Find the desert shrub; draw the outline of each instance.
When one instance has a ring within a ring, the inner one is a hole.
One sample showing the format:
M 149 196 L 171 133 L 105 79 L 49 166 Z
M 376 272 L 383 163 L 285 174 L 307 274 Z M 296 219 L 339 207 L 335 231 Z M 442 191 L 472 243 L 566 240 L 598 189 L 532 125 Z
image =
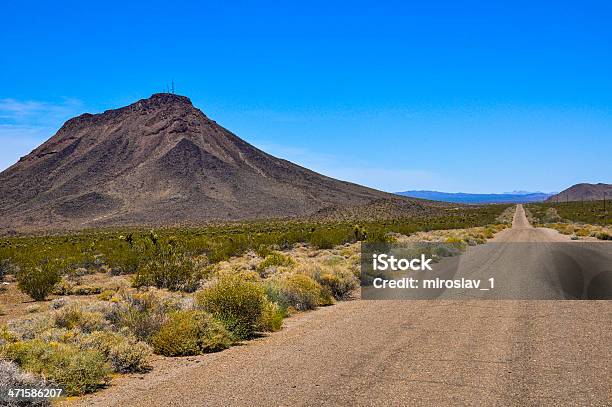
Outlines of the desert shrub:
M 359 281 L 355 274 L 348 269 L 338 268 L 334 268 L 327 270 L 321 270 L 315 277 L 316 281 L 323 287 L 328 287 L 335 299 L 340 300 L 346 300 L 351 294 L 351 293 L 359 287 Z
M 49 380 L 64 388 L 67 395 L 79 395 L 95 391 L 108 382 L 111 370 L 102 353 L 91 350 L 82 350 L 73 345 L 53 342 L 47 343 L 39 340 L 10 343 L 4 346 L 2 350 L 3 358 L 15 362 L 25 370 L 45 376 Z
M 271 301 L 266 301 L 260 322 L 260 328 L 262 331 L 275 332 L 281 329 L 283 324 L 283 320 L 286 315 L 286 308 L 284 308 L 280 305 Z
M 240 276 L 230 275 L 222 277 L 214 284 L 196 294 L 196 303 L 203 309 L 211 313 L 222 322 L 237 338 L 242 339 L 248 338 L 258 331 L 267 300 L 263 287 L 256 282 L 243 280 Z
M 108 290 L 103 290 L 102 292 L 98 294 L 97 298 L 102 301 L 109 301 L 115 296 L 116 292 L 114 290 L 106 289 Z
M 4 281 L 4 279 L 7 274 L 11 274 L 15 271 L 14 267 L 10 261 L 9 259 L 4 259 L 0 258 L 0 282 Z
M 612 235 L 609 234 L 605 232 L 599 232 L 601 233 L 597 233 L 596 238 L 600 240 L 612 240 Z
M 168 311 L 171 311 L 171 306 L 160 299 L 152 293 L 146 293 L 142 294 L 126 294 L 120 302 L 114 303 L 107 317 L 117 328 L 126 328 L 139 339 L 146 342 L 150 341 L 153 334 L 157 332 L 166 320 Z
M 313 309 L 322 304 L 324 295 L 321 285 L 312 278 L 305 274 L 299 273 L 289 273 L 280 276 L 271 283 L 275 285 L 275 290 L 281 298 L 280 301 L 281 304 L 287 304 L 300 311 Z
M 40 312 L 43 308 L 37 304 L 34 304 L 27 306 L 25 310 L 27 311 L 26 312 L 31 314 Z
M 9 331 L 6 325 L 2 325 L 1 327 L 0 325 L 0 346 L 4 346 L 5 344 L 17 341 L 18 339 L 15 334 Z
M 66 279 L 62 278 L 54 287 L 52 291 L 53 294 L 62 296 L 73 295 L 91 295 L 98 294 L 102 292 L 102 288 L 98 286 L 80 285 L 71 282 Z
M 112 347 L 122 342 L 129 340 L 128 338 L 120 333 L 111 331 L 95 331 L 89 334 L 82 335 L 78 338 L 77 345 L 83 349 L 97 350 L 106 355 L 108 355 Z M 134 337 L 134 342 L 137 342 Z
M 41 333 L 49 329 L 54 327 L 54 320 L 53 316 L 47 313 L 40 313 L 42 314 L 29 315 L 25 317 L 8 321 L 7 326 L 8 331 L 16 337 L 21 340 L 33 339 Z
M 132 283 L 134 287 L 153 286 L 160 288 L 166 288 L 173 291 L 179 291 L 192 292 L 197 289 L 199 282 L 199 277 L 196 271 L 196 265 L 194 260 L 188 256 L 183 254 L 177 253 L 172 249 L 163 250 L 163 251 L 140 268 L 134 276 Z
M 277 305 L 282 313 L 286 316 L 289 314 L 289 308 L 291 305 L 281 289 L 280 285 L 278 283 L 278 278 L 267 280 L 266 279 L 264 287 L 265 293 L 269 301 Z
M 147 371 L 150 367 L 148 363 L 148 360 L 152 352 L 150 346 L 143 342 L 140 341 L 135 343 L 122 342 L 111 348 L 108 356 L 108 360 L 111 364 L 116 372 L 122 373 L 137 372 L 142 372 Z
M 490 239 L 494 237 L 495 230 L 491 227 L 488 227 L 483 230 L 483 237 L 487 239 Z
M 58 298 L 51 301 L 51 307 L 54 309 L 59 309 L 67 305 L 68 304 L 68 300 L 64 298 Z
M 264 244 L 261 244 L 255 248 L 255 252 L 259 257 L 264 258 L 265 258 L 272 253 L 272 251 L 269 246 L 268 246 Z
M 7 361 L 0 361 L 0 389 L 37 388 L 44 388 L 48 385 L 45 380 L 30 373 L 23 372 L 15 363 Z M 47 407 L 51 406 L 50 401 L 45 399 L 13 399 L 0 396 L 0 402 L 3 407 Z
M 65 278 L 61 278 L 59 282 L 53 287 L 52 293 L 55 295 L 62 296 L 71 295 L 74 284 L 70 282 L 66 279 Z
M 323 230 L 315 230 L 311 235 L 308 240 L 311 245 L 319 249 L 331 249 L 337 244 L 343 243 L 343 241 L 335 240 L 330 235 L 329 231 Z
M 589 236 L 590 232 L 591 231 L 587 228 L 577 228 L 575 232 L 576 235 L 579 236 L 584 237 Z
M 228 348 L 231 344 L 231 340 L 230 335 L 223 325 L 207 312 L 195 310 L 189 311 L 177 311 L 170 314 L 168 320 L 152 338 L 152 344 L 156 353 L 167 356 L 180 356 L 195 355 L 203 353 L 213 352 Z
M 71 295 L 92 295 L 99 294 L 102 292 L 102 288 L 98 286 L 78 285 L 73 288 Z
M 549 223 L 558 222 L 562 220 L 562 219 L 555 208 L 548 208 L 545 213 L 542 219 L 543 223 Z
M 73 331 L 62 328 L 53 327 L 40 333 L 36 335 L 36 339 L 39 339 L 45 342 L 68 342 L 74 339 L 77 334 Z
M 98 330 L 102 330 L 108 326 L 108 321 L 106 321 L 103 314 L 99 312 L 91 312 L 83 310 L 76 304 L 72 304 L 59 310 L 55 317 L 55 325 L 60 328 L 71 329 L 78 329 L 84 332 L 92 332 Z
M 54 262 L 45 260 L 35 265 L 31 263 L 20 268 L 16 275 L 19 289 L 24 292 L 37 301 L 42 301 L 51 293 L 54 287 L 60 280 L 60 273 L 58 265 Z
M 290 257 L 278 252 L 274 252 L 265 257 L 265 259 L 258 265 L 257 270 L 259 273 L 263 273 L 267 269 L 270 267 L 279 266 L 288 267 L 294 265 L 295 261 Z
M 118 242 L 105 248 L 104 258 L 106 263 L 110 266 L 112 275 L 131 274 L 137 271 L 145 254 L 143 248 L 133 245 L 130 239 L 130 243 Z
M 105 356 L 112 366 L 114 371 L 120 373 L 139 372 L 143 372 L 149 369 L 148 361 L 152 351 L 150 346 L 143 342 L 139 341 L 130 334 L 126 332 L 97 331 L 87 335 L 82 336 L 78 341 L 78 345 L 83 349 L 91 349 L 99 351 Z

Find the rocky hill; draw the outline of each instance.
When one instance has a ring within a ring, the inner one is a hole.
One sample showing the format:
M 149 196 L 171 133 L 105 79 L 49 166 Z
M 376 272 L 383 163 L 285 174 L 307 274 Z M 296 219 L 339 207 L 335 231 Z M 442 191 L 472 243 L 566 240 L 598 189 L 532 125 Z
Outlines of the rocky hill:
M 0 174 L 0 230 L 19 229 L 73 229 L 117 225 L 159 225 L 196 224 L 209 221 L 301 217 L 347 208 L 367 206 L 377 202 L 398 206 L 405 215 L 430 210 L 435 204 L 401 197 L 324 176 L 284 160 L 276 158 L 252 146 L 216 123 L 195 107 L 187 97 L 164 93 L 153 95 L 128 106 L 98 114 L 84 114 L 67 121 L 55 135 L 17 163 Z
M 582 183 L 574 185 L 567 189 L 559 193 L 548 198 L 546 202 L 556 202 L 588 200 L 603 200 L 605 195 L 606 199 L 612 199 L 612 184 L 597 183 L 597 184 Z

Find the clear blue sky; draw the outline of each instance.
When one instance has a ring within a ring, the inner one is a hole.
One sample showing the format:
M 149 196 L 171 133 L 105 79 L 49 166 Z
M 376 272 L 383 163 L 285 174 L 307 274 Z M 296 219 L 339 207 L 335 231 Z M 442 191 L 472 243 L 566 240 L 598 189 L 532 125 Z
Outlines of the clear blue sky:
M 454 192 L 499 192 L 515 190 L 560 190 L 576 182 L 612 182 L 612 7 L 609 2 L 569 1 L 447 1 L 391 2 L 371 1 L 202 2 L 110 1 L 98 2 L 4 2 L 0 8 L 0 169 L 6 168 L 52 134 L 72 115 L 119 107 L 161 90 L 174 78 L 177 92 L 189 96 L 206 114 L 251 143 L 271 153 L 332 176 L 387 190 L 432 189 Z

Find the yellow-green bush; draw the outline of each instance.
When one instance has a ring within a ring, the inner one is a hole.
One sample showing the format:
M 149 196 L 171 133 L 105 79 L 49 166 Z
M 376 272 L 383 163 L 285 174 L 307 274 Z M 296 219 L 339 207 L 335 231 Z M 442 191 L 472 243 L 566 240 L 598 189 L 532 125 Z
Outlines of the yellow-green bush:
M 266 301 L 266 302 L 260 323 L 260 328 L 262 331 L 275 332 L 282 328 L 283 320 L 286 315 L 286 310 L 284 309 L 276 303 L 270 301 Z
M 261 273 L 265 272 L 268 268 L 277 266 L 288 267 L 294 265 L 295 261 L 290 257 L 278 252 L 273 252 L 265 257 L 265 259 L 258 265 L 257 270 L 260 274 Z
M 42 301 L 51 293 L 54 287 L 61 279 L 59 267 L 55 262 L 44 260 L 37 264 L 30 262 L 26 265 L 22 265 L 16 275 L 19 289 L 37 301 Z
M 106 289 L 108 290 L 104 290 L 99 294 L 98 294 L 97 298 L 102 301 L 109 301 L 115 296 L 116 292 L 114 290 Z
M 230 335 L 223 325 L 207 312 L 195 310 L 177 311 L 170 314 L 168 319 L 161 327 L 159 331 L 152 338 L 152 344 L 156 353 L 166 356 L 186 356 L 218 351 L 228 348 L 231 344 L 231 340 Z
M 0 347 L 5 345 L 5 344 L 14 342 L 18 340 L 14 333 L 10 332 L 6 325 L 2 325 L 1 327 L 0 325 Z
M 11 274 L 15 272 L 14 267 L 11 263 L 9 259 L 6 259 L 0 258 L 0 282 L 2 282 L 7 274 Z
M 277 299 L 281 305 L 288 305 L 300 311 L 313 309 L 320 305 L 324 305 L 328 304 L 330 300 L 328 295 L 323 291 L 321 285 L 308 275 L 300 273 L 287 273 L 269 282 L 275 287 L 271 291 L 277 291 Z
M 173 310 L 170 304 L 162 300 L 152 293 L 145 293 L 141 294 L 125 294 L 122 301 L 113 304 L 111 310 L 107 316 L 116 328 L 126 328 L 135 336 L 139 339 L 148 342 L 150 341 L 152 335 L 158 331 L 167 318 L 167 313 Z
M 246 281 L 238 275 L 227 275 L 221 277 L 216 283 L 196 294 L 196 303 L 203 309 L 211 313 L 223 323 L 237 338 L 242 339 L 250 337 L 259 330 L 267 301 L 263 286 L 253 281 Z
M 41 334 L 36 335 L 36 339 L 39 339 L 45 342 L 70 342 L 74 340 L 78 336 L 78 332 L 73 331 L 62 328 L 53 327 L 40 333 Z
M 21 340 L 34 339 L 38 335 L 54 326 L 54 318 L 48 313 L 41 313 L 39 314 L 35 314 L 20 318 L 11 320 L 7 322 L 8 331 L 17 338 Z
M 160 288 L 166 288 L 173 291 L 179 291 L 192 292 L 197 289 L 199 282 L 199 276 L 196 269 L 196 263 L 191 257 L 176 252 L 172 249 L 168 249 L 161 252 L 143 266 L 139 268 L 137 272 L 133 277 L 132 283 L 134 287 L 153 286 Z
M 138 340 L 126 332 L 96 331 L 88 335 L 84 335 L 78 339 L 78 343 L 81 349 L 91 349 L 99 351 L 105 356 L 112 366 L 114 371 L 119 373 L 138 372 L 146 371 L 149 367 L 148 360 L 152 352 L 150 346 L 145 343 Z
M 55 325 L 60 328 L 71 329 L 78 329 L 84 332 L 92 332 L 98 330 L 102 330 L 108 326 L 108 323 L 100 312 L 91 312 L 82 310 L 78 304 L 71 304 L 60 309 L 55 316 Z
M 351 293 L 359 287 L 359 281 L 352 271 L 338 267 L 326 270 L 322 270 L 317 274 L 315 278 L 322 287 L 328 287 L 335 299 L 340 300 L 346 300 L 351 294 Z
M 122 373 L 137 372 L 142 372 L 147 371 L 150 367 L 148 360 L 152 352 L 150 346 L 143 342 L 139 341 L 135 343 L 130 343 L 125 341 L 111 348 L 107 357 L 116 372 Z
M 48 343 L 36 339 L 28 341 L 9 343 L 2 347 L 2 357 L 16 363 L 27 371 L 45 376 L 48 380 L 59 385 L 65 389 L 67 395 L 79 395 L 95 391 L 109 382 L 111 370 L 102 352 L 91 350 L 82 350 L 75 346 L 67 344 L 54 342 Z

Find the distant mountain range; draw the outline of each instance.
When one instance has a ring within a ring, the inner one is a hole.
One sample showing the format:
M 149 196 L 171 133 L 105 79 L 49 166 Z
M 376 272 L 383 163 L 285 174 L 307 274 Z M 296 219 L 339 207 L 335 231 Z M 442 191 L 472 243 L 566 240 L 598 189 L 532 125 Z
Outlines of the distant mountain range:
M 513 203 L 541 202 L 554 195 L 550 193 L 518 191 L 510 193 L 496 194 L 483 194 L 461 193 L 452 193 L 433 191 L 422 191 L 412 191 L 398 192 L 395 194 L 408 197 L 425 199 L 437 201 L 467 204 Z
M 546 200 L 549 202 L 554 202 L 577 201 L 583 200 L 587 201 L 594 200 L 603 200 L 604 198 L 611 199 L 612 197 L 612 184 L 597 183 L 599 184 L 580 183 L 572 186 L 565 190 L 555 195 L 551 196 Z

